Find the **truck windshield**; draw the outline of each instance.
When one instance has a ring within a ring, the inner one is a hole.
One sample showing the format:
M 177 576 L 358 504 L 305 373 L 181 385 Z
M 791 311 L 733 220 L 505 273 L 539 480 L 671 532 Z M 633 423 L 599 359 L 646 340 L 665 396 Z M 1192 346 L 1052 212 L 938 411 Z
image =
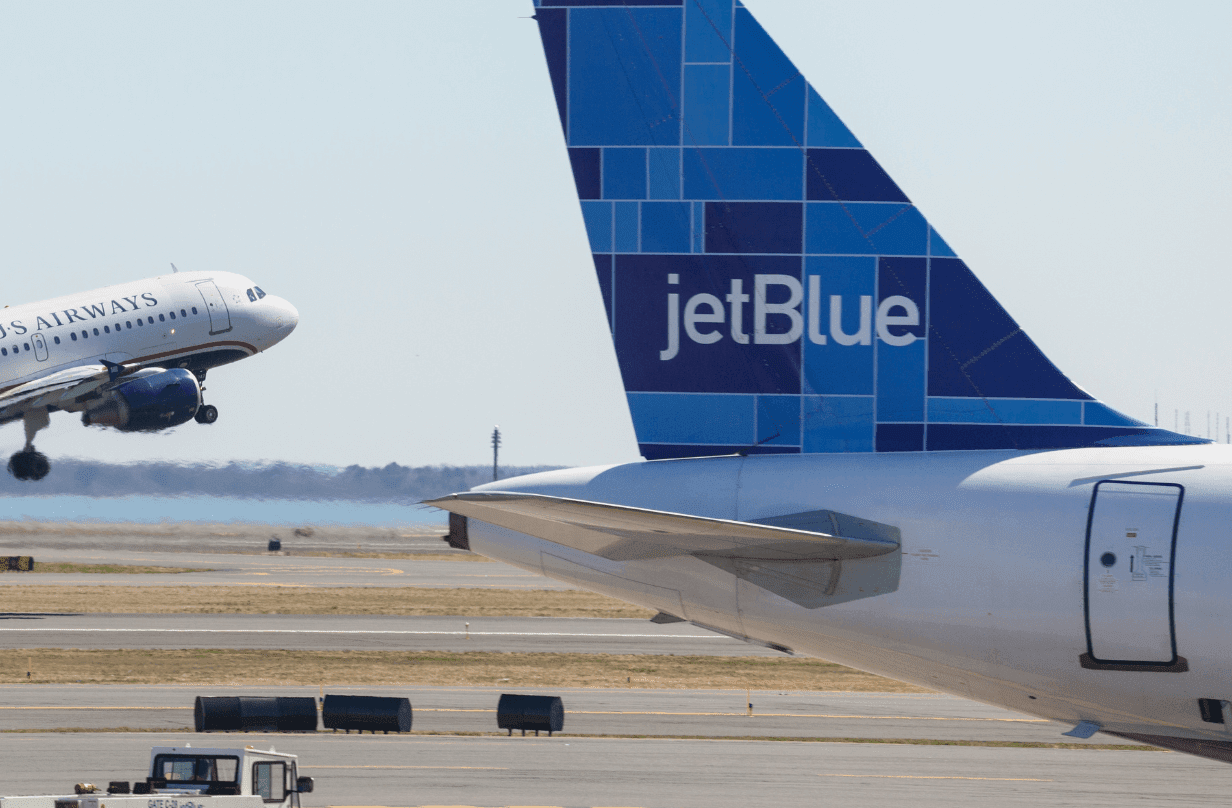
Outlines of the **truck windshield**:
M 156 756 L 152 774 L 153 778 L 165 780 L 169 783 L 189 783 L 206 784 L 214 782 L 236 783 L 238 771 L 238 758 L 233 756 L 179 755 L 160 754 Z

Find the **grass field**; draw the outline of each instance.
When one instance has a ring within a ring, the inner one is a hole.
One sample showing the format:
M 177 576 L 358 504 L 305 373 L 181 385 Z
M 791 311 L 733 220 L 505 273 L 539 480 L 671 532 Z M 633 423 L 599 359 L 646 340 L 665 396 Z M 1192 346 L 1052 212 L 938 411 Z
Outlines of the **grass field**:
M 105 585 L 71 586 L 20 585 L 4 588 L 1 593 L 4 612 L 165 614 L 176 613 L 400 615 L 519 616 L 651 618 L 655 612 L 597 594 L 582 591 L 400 588 L 334 588 L 259 586 L 192 587 L 192 598 L 185 598 L 181 587 Z
M 122 650 L 31 649 L 6 651 L 0 658 L 0 684 L 37 683 L 255 685 L 426 685 L 532 687 L 602 687 L 815 690 L 879 692 L 929 692 L 904 684 L 820 660 L 788 657 L 774 658 L 526 653 L 224 650 L 220 649 L 142 651 Z
M 36 560 L 33 569 L 25 572 L 3 573 L 18 575 L 59 573 L 59 574 L 175 574 L 210 571 L 205 569 L 197 568 L 110 564 L 86 564 L 67 562 L 41 562 Z

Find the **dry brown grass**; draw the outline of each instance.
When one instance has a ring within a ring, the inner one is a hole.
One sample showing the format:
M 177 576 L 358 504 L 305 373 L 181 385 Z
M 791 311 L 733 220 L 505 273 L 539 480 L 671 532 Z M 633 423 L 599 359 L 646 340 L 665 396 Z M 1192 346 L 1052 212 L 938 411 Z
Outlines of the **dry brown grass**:
M 182 587 L 105 585 L 73 586 L 22 585 L 5 588 L 3 596 L 4 612 L 161 614 L 178 613 L 399 615 L 517 616 L 650 618 L 655 612 L 586 591 L 396 588 L 324 588 L 257 585 L 247 586 L 192 587 L 192 598 L 184 598 Z
M 601 687 L 814 690 L 881 692 L 928 692 L 918 688 L 823 661 L 803 658 L 775 658 L 525 653 L 382 652 L 378 651 L 324 652 L 254 650 L 171 650 L 165 651 L 36 649 L 10 651 L 0 656 L 0 683 L 34 682 L 39 683 L 253 685 L 423 685 L 529 687 Z
M 32 570 L 12 574 L 48 574 L 52 573 L 71 574 L 174 574 L 209 571 L 201 568 L 168 567 L 156 566 L 110 564 L 86 564 L 67 562 L 42 562 L 36 560 Z

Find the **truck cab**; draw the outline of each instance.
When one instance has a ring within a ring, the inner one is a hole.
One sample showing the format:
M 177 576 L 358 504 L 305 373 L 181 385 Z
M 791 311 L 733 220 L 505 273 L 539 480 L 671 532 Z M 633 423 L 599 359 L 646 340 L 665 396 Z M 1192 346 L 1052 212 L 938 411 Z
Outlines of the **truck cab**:
M 267 751 L 248 746 L 241 749 L 227 748 L 198 748 L 186 747 L 154 747 L 151 751 L 149 775 L 144 783 L 134 783 L 133 793 L 217 796 L 247 796 L 260 797 L 263 808 L 300 808 L 299 793 L 312 790 L 312 778 L 298 778 L 296 755 L 276 752 L 272 747 Z

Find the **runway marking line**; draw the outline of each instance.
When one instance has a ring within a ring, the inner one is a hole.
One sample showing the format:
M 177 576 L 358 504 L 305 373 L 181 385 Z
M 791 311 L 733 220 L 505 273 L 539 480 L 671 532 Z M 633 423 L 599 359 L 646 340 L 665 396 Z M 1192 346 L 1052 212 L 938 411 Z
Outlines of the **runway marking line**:
M 314 769 L 369 769 L 392 770 L 473 770 L 508 771 L 508 767 L 451 766 L 426 766 L 404 765 L 315 765 L 311 766 L 300 766 L 303 770 Z
M 1016 782 L 1055 782 L 1054 780 L 1038 778 L 1009 778 L 987 777 L 953 776 L 893 775 L 832 774 L 831 774 L 821 773 L 816 776 L 823 777 L 872 778 L 883 779 L 914 779 L 937 780 L 962 780 Z
M 196 633 L 215 634 L 299 634 L 322 635 L 387 635 L 410 636 L 444 636 L 463 637 L 467 634 L 463 631 L 403 630 L 252 629 L 248 628 L 222 629 L 124 628 L 69 628 L 63 627 L 35 628 L 5 627 L 0 629 L 0 634 L 24 632 L 47 633 L 165 633 L 188 634 Z M 649 639 L 687 640 L 718 640 L 731 641 L 730 637 L 714 634 L 697 635 L 679 634 L 613 634 L 550 632 L 516 632 L 470 631 L 470 637 L 567 637 Z

